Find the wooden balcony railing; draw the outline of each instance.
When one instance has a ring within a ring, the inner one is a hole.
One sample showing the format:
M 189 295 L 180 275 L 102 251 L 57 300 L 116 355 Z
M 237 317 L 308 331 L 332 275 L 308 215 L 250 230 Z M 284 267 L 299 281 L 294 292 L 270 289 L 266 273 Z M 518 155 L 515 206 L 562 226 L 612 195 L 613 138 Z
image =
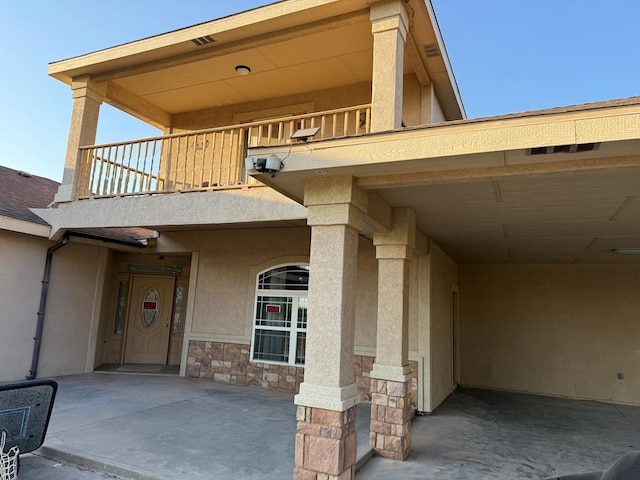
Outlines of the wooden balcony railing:
M 239 188 L 260 183 L 246 176 L 244 161 L 248 147 L 284 145 L 291 142 L 290 137 L 299 128 L 322 127 L 315 140 L 370 132 L 370 105 L 361 105 L 355 107 L 237 125 L 123 142 L 81 147 L 82 161 L 76 198 L 84 198 L 155 194 L 182 191 L 196 191 L 231 188 Z

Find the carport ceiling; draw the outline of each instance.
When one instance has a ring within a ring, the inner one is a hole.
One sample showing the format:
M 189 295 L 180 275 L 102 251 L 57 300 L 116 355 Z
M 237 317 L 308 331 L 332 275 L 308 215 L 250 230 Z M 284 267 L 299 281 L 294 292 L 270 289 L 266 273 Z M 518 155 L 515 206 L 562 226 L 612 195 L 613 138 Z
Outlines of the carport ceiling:
M 511 177 L 494 180 L 485 180 L 380 189 L 376 192 L 391 206 L 409 206 L 416 211 L 419 230 L 432 239 L 457 261 L 465 263 L 492 262 L 572 263 L 639 262 L 640 256 L 613 254 L 612 249 L 640 249 L 640 166 L 617 169 Z

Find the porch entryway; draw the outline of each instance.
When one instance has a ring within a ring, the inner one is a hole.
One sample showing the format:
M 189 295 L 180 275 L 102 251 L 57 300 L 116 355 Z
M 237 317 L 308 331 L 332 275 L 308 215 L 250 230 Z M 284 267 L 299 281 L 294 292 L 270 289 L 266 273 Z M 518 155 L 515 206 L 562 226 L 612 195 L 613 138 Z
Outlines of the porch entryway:
M 101 331 L 105 337 L 101 343 L 107 347 L 103 351 L 97 350 L 97 357 L 101 359 L 95 371 L 104 372 L 156 374 L 178 374 L 182 357 L 190 266 L 190 257 L 186 255 L 137 255 L 121 253 L 115 255 L 113 264 L 115 280 L 111 288 L 111 299 L 106 307 Z

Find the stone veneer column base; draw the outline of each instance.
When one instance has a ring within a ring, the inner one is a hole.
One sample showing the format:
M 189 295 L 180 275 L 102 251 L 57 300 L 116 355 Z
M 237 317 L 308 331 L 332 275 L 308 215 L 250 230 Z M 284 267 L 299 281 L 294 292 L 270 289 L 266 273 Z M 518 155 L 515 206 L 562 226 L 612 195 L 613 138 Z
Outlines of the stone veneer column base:
M 415 412 L 410 400 L 410 381 L 400 382 L 371 378 L 371 414 L 370 443 L 376 455 L 397 460 L 404 460 L 409 456 L 411 445 L 411 421 Z
M 355 478 L 355 469 L 357 442 L 355 426 L 357 407 L 352 407 L 343 412 L 328 410 L 314 407 L 298 406 L 297 415 L 297 432 L 295 442 L 295 459 L 294 480 L 351 480 Z

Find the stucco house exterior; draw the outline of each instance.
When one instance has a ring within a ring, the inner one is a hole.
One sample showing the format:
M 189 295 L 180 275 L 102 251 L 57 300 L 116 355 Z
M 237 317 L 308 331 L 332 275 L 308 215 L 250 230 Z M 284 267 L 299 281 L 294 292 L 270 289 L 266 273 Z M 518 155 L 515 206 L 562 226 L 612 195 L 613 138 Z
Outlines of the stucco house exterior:
M 3 282 L 0 291 L 0 353 L 0 382 L 23 380 L 29 378 L 65 375 L 93 369 L 93 355 L 98 347 L 89 339 L 96 337 L 91 332 L 92 323 L 98 324 L 102 309 L 103 297 L 110 298 L 104 287 L 104 269 L 100 267 L 111 251 L 137 251 L 143 246 L 139 241 L 151 232 L 140 229 L 81 229 L 67 231 L 60 242 L 49 240 L 51 229 L 47 223 L 32 212 L 31 208 L 45 208 L 52 203 L 59 186 L 57 182 L 22 171 L 0 166 L 0 274 Z
M 371 442 L 377 454 L 404 460 L 411 450 L 411 418 L 415 411 L 431 412 L 460 384 L 464 385 L 633 404 L 640 404 L 639 327 L 640 229 L 639 171 L 640 98 L 467 120 L 430 1 L 420 0 L 285 0 L 239 14 L 50 64 L 49 75 L 71 86 L 73 109 L 63 179 L 51 207 L 33 210 L 50 225 L 49 242 L 77 229 L 142 228 L 156 232 L 135 252 L 101 246 L 83 266 L 94 273 L 93 283 L 84 285 L 99 302 L 70 316 L 89 332 L 83 357 L 64 373 L 89 371 L 110 364 L 173 364 L 183 376 L 293 391 L 298 410 L 295 478 L 353 478 L 355 458 L 354 406 L 361 400 L 372 401 Z M 94 146 L 101 103 L 107 103 L 163 130 L 160 137 Z

